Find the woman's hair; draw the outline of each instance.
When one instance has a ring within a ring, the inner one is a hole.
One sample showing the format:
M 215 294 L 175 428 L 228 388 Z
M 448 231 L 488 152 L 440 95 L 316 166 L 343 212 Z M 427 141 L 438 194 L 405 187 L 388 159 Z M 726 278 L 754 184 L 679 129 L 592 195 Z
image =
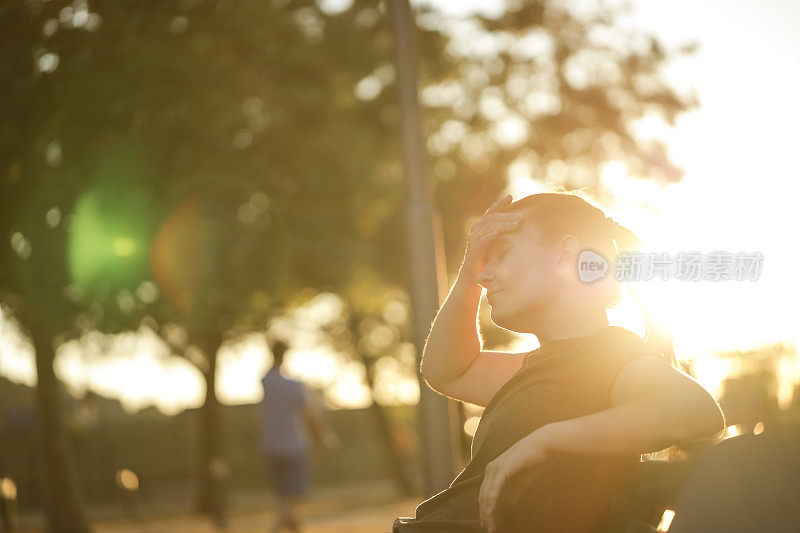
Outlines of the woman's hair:
M 642 251 L 642 243 L 635 233 L 606 215 L 585 192 L 578 190 L 568 190 L 560 187 L 552 192 L 546 192 L 529 195 L 511 203 L 504 211 L 521 213 L 523 224 L 531 224 L 538 230 L 547 244 L 555 245 L 564 235 L 571 234 L 576 236 L 584 249 L 591 249 L 602 255 L 609 265 L 609 270 L 603 280 L 597 286 L 597 299 L 595 304 L 609 308 L 618 304 L 622 296 L 622 285 L 615 276 L 617 254 Z M 676 359 L 672 338 L 662 330 L 655 331 L 653 318 L 647 315 L 647 310 L 636 296 L 636 302 L 643 315 L 647 330 L 646 343 L 676 368 L 683 369 Z

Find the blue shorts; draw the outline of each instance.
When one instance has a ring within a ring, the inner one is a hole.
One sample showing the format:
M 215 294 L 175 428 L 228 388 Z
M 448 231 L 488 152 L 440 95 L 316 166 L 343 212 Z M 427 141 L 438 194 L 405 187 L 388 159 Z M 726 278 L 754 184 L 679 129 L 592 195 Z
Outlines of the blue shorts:
M 310 484 L 309 475 L 309 463 L 307 455 L 302 453 L 301 454 L 287 455 L 270 452 L 265 452 L 264 456 L 269 468 L 273 487 L 276 493 L 280 495 L 304 495 L 308 493 Z

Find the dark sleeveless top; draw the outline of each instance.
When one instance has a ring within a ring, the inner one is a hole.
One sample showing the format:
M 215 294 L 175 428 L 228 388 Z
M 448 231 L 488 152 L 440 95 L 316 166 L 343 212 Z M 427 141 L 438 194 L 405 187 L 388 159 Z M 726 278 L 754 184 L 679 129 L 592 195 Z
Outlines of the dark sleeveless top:
M 393 524 L 392 533 L 486 531 L 480 524 L 478 497 L 486 465 L 524 437 L 545 424 L 575 418 L 611 408 L 610 391 L 620 370 L 635 358 L 656 353 L 635 333 L 617 326 L 605 326 L 587 336 L 549 341 L 525 356 L 522 367 L 499 389 L 484 410 L 472 442 L 470 461 L 447 488 L 419 504 L 414 517 L 398 517 Z M 503 505 L 504 490 L 497 504 L 496 518 L 501 531 L 572 532 L 592 532 L 601 527 L 613 497 L 627 481 L 640 456 L 556 453 L 536 468 L 538 472 L 513 505 Z

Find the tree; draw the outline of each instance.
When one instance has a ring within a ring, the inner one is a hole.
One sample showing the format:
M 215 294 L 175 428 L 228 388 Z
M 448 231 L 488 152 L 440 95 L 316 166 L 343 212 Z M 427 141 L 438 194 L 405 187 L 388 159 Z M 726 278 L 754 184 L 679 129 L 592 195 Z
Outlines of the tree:
M 205 355 L 197 360 L 208 387 L 204 409 L 201 508 L 214 507 L 210 466 L 217 457 L 215 375 L 217 350 L 225 334 L 256 327 L 291 295 L 308 285 L 333 290 L 351 275 L 364 199 L 359 194 L 390 140 L 379 118 L 362 108 L 352 90 L 358 79 L 376 68 L 389 41 L 378 26 L 377 2 L 365 2 L 362 10 L 329 19 L 310 2 L 293 2 L 287 5 L 202 2 L 172 6 L 156 3 L 121 4 L 109 1 L 92 4 L 92 10 L 59 2 L 9 4 L 2 20 L 17 38 L 3 64 L 13 82 L 9 99 L 17 104 L 4 122 L 2 160 L 14 180 L 4 198 L 15 203 L 28 198 L 45 203 L 28 185 L 48 174 L 50 182 L 62 175 L 60 195 L 42 207 L 64 213 L 59 245 L 67 249 L 70 235 L 95 232 L 107 222 L 107 204 L 88 226 L 74 226 L 86 194 L 91 216 L 92 194 L 108 200 L 123 182 L 149 195 L 149 204 L 141 209 L 141 217 L 158 221 L 141 248 L 129 239 L 107 245 L 120 246 L 123 256 L 132 248 L 150 251 L 148 265 L 165 298 L 151 303 L 148 312 L 162 323 L 172 320 L 184 326 Z M 7 259 L 24 273 L 46 242 L 11 215 L 3 233 L 17 235 L 15 251 Z M 109 272 L 101 267 L 87 285 L 105 287 L 92 296 L 127 306 L 132 298 L 130 287 L 104 283 Z M 53 328 L 53 336 L 82 319 L 85 326 L 101 327 L 102 306 L 78 297 L 89 312 L 81 314 L 80 305 L 64 314 L 64 327 Z M 77 291 L 66 272 L 42 299 L 48 307 Z M 33 294 L 11 276 L 3 281 L 9 297 L 26 303 Z M 97 181 L 87 180 L 81 165 L 92 167 L 102 159 Z M 67 252 L 52 262 L 67 271 Z M 29 322 L 40 321 L 46 307 L 30 314 Z M 12 50 L 34 50 L 34 69 L 26 55 Z M 52 368 L 52 360 L 44 360 L 42 369 Z M 122 173 L 115 186 L 107 182 Z M 97 320 L 83 321 L 95 311 Z M 33 243 L 34 256 L 24 251 Z
M 52 362 L 56 344 L 90 327 L 118 331 L 150 312 L 158 324 L 177 322 L 205 354 L 200 363 L 207 385 L 208 443 L 202 464 L 211 465 L 217 405 L 214 394 L 216 350 L 226 336 L 262 326 L 266 318 L 301 301 L 304 286 L 336 292 L 384 291 L 407 286 L 401 218 L 402 208 L 391 36 L 383 7 L 377 0 L 364 0 L 339 13 L 324 12 L 312 1 L 256 2 L 199 1 L 183 3 L 98 1 L 93 4 L 12 0 L 0 6 L 0 74 L 10 82 L 0 86 L 0 126 L 0 237 L 0 296 L 28 328 L 36 346 L 42 433 L 46 434 L 45 489 L 53 491 L 48 510 L 52 527 L 86 529 L 63 441 Z M 601 163 L 618 158 L 643 175 L 666 180 L 680 176 L 664 159 L 664 149 L 635 140 L 630 123 L 652 110 L 670 119 L 692 103 L 663 85 L 657 69 L 674 55 L 647 35 L 630 44 L 613 26 L 614 12 L 603 11 L 586 20 L 545 1 L 511 6 L 498 20 L 473 17 L 456 24 L 427 9 L 418 16 L 422 100 L 437 202 L 444 216 L 446 249 L 451 265 L 461 257 L 465 223 L 503 188 L 508 173 L 526 169 L 537 178 L 597 188 Z M 100 198 L 102 221 L 130 199 L 139 208 L 120 211 L 128 230 L 111 231 L 96 271 L 75 258 L 82 227 L 88 227 L 89 243 L 98 224 L 78 224 L 93 214 L 93 198 Z M 196 253 L 169 259 L 168 251 L 184 247 Z M 186 257 L 196 257 L 187 272 L 173 267 Z M 465 41 L 490 43 L 483 51 L 465 46 Z
M 681 180 L 682 172 L 669 161 L 664 145 L 657 140 L 638 139 L 634 131 L 635 120 L 654 115 L 673 125 L 675 116 L 697 104 L 693 95 L 679 94 L 662 79 L 661 68 L 677 57 L 694 51 L 691 43 L 669 51 L 651 34 L 621 29 L 615 23 L 624 13 L 619 9 L 600 7 L 591 13 L 577 14 L 555 1 L 513 2 L 497 20 L 475 15 L 456 22 L 431 11 L 421 11 L 416 19 L 422 28 L 443 33 L 448 39 L 445 58 L 432 57 L 430 48 L 421 49 L 420 100 L 424 110 L 429 162 L 434 182 L 434 195 L 443 217 L 448 264 L 456 264 L 461 258 L 468 219 L 482 212 L 505 186 L 510 176 L 524 175 L 538 181 L 589 189 L 603 199 L 610 198 L 600 179 L 605 163 L 617 161 L 632 175 L 665 183 Z M 379 269 L 394 280 L 403 279 L 402 265 L 392 260 L 403 243 L 394 231 L 403 216 L 396 198 L 377 234 Z M 432 71 L 430 64 L 449 63 L 450 69 Z

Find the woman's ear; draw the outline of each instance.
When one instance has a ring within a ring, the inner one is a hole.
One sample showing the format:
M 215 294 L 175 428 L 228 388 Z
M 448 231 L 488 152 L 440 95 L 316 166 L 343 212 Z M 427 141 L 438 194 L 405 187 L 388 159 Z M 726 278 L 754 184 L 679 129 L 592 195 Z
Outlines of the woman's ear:
M 577 268 L 577 262 L 581 249 L 581 245 L 580 240 L 574 235 L 568 234 L 563 236 L 555 246 L 556 254 L 556 261 L 555 268 L 559 276 L 565 278 L 578 275 Z

